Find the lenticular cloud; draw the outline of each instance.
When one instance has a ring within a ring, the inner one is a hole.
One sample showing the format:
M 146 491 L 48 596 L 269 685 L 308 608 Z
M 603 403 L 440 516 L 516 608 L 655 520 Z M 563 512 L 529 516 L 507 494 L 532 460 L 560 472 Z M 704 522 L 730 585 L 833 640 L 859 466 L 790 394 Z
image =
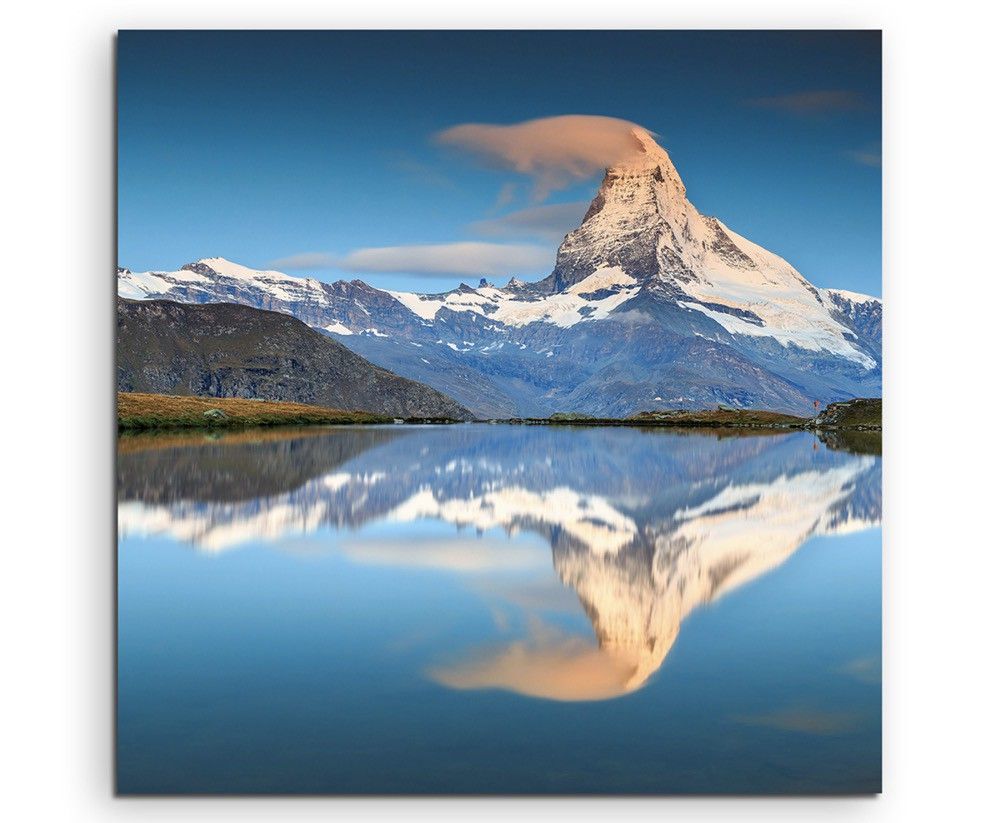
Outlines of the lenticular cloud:
M 471 124 L 457 125 L 436 135 L 436 142 L 475 154 L 490 164 L 534 177 L 536 199 L 542 200 L 552 191 L 589 177 L 623 160 L 636 151 L 637 144 L 633 134 L 636 129 L 649 131 L 632 122 L 612 117 L 584 115 L 566 115 L 527 121 L 511 125 Z

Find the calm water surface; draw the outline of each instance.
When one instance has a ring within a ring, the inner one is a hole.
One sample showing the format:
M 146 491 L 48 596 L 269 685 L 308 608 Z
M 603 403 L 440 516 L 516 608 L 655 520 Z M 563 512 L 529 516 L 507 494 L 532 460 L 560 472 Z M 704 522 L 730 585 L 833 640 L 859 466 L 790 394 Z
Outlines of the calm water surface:
M 359 793 L 607 793 L 871 793 L 881 786 L 880 457 L 829 449 L 808 433 L 733 438 L 628 429 L 582 429 L 468 425 L 449 427 L 388 427 L 122 438 L 119 443 L 119 608 L 118 779 L 121 793 L 250 792 Z

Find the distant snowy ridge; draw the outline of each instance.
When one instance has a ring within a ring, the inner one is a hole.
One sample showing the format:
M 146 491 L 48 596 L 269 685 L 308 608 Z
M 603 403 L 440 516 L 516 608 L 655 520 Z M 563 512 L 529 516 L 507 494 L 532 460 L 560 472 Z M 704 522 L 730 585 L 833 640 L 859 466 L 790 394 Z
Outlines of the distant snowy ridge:
M 660 398 L 680 398 L 675 404 L 702 408 L 716 404 L 806 412 L 814 403 L 881 394 L 881 299 L 844 290 L 815 288 L 785 260 L 734 232 L 716 218 L 703 215 L 687 200 L 686 189 L 668 155 L 647 133 L 637 130 L 635 156 L 608 172 L 580 227 L 569 233 L 559 248 L 552 274 L 537 283 L 463 285 L 441 295 L 379 290 L 359 280 L 328 283 L 278 272 L 254 270 L 222 258 L 206 258 L 169 272 L 118 271 L 119 294 L 133 299 L 166 298 L 186 302 L 236 302 L 293 315 L 342 342 L 375 363 L 444 391 L 484 416 L 549 413 L 564 410 L 618 415 L 656 408 Z
M 504 326 L 521 327 L 538 322 L 565 328 L 584 322 L 604 320 L 640 291 L 641 284 L 618 266 L 604 266 L 559 293 L 540 295 L 525 290 L 524 284 L 514 281 L 505 288 L 492 285 L 460 288 L 440 295 L 393 291 L 384 291 L 421 321 L 433 322 L 441 310 L 474 313 Z M 741 297 L 733 286 L 727 295 L 720 289 L 693 289 L 692 300 L 677 300 L 679 306 L 701 312 L 733 334 L 773 338 L 781 343 L 815 351 L 824 350 L 856 361 L 870 369 L 876 365 L 874 359 L 850 344 L 854 333 L 831 317 L 821 295 L 838 302 L 882 304 L 879 298 L 841 290 L 826 289 L 816 290 L 820 297 L 802 301 L 796 292 L 775 292 L 769 301 L 754 297 L 752 287 L 744 287 Z M 264 307 L 291 313 L 295 304 L 303 300 L 336 312 L 337 300 L 329 295 L 323 282 L 272 271 L 256 271 L 220 258 L 205 258 L 177 271 L 137 273 L 119 269 L 118 295 L 131 299 L 175 298 L 191 302 L 214 302 L 220 297 L 218 286 L 228 279 L 240 281 L 237 289 L 256 292 L 256 301 Z M 365 334 L 387 336 L 376 328 L 352 328 L 338 319 L 317 328 L 339 335 Z M 208 267 L 219 274 L 213 278 L 197 272 Z M 746 316 L 731 312 L 739 308 Z

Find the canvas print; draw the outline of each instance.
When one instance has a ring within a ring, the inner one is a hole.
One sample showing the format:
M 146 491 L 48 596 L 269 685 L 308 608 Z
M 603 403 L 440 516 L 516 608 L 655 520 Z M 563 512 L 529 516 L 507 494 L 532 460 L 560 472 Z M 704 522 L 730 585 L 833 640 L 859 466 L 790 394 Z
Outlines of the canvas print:
M 881 33 L 872 31 L 126 31 L 117 36 L 118 267 L 117 272 L 117 792 L 124 795 L 871 794 L 881 791 Z

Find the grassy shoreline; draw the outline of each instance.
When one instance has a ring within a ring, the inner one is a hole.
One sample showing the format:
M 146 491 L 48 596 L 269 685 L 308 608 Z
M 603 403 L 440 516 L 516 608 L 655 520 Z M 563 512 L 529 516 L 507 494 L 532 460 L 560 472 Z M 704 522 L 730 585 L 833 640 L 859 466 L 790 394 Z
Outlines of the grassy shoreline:
M 546 418 L 514 418 L 487 422 L 523 425 L 658 427 L 765 430 L 859 431 L 880 433 L 882 427 L 881 398 L 860 398 L 831 404 L 816 416 L 811 418 L 764 410 L 719 408 L 706 410 L 670 410 L 642 412 L 626 418 L 603 418 L 577 414 L 556 414 Z
M 158 429 L 205 429 L 319 425 L 349 425 L 393 422 L 393 418 L 382 415 L 325 408 L 305 404 L 232 398 L 188 397 L 155 394 L 119 392 L 117 396 L 118 431 L 140 431 Z
M 397 418 L 365 412 L 339 410 L 304 404 L 250 399 L 200 397 L 118 392 L 118 429 L 122 432 L 180 429 L 224 429 L 287 426 L 387 424 L 397 422 L 417 424 L 448 424 L 462 422 L 445 418 Z M 606 418 L 575 414 L 555 414 L 547 418 L 515 418 L 478 421 L 490 424 L 561 426 L 578 427 L 628 427 L 753 430 L 759 431 L 814 430 L 820 431 L 843 430 L 881 432 L 881 399 L 860 399 L 830 405 L 817 416 L 810 418 L 769 411 L 719 408 L 714 410 L 675 410 L 640 413 L 627 418 Z
M 768 411 L 719 409 L 712 410 L 645 412 L 626 418 L 604 418 L 573 414 L 555 415 L 548 418 L 517 418 L 493 422 L 527 425 L 618 427 L 664 427 L 765 429 L 776 430 L 808 427 L 812 419 Z

